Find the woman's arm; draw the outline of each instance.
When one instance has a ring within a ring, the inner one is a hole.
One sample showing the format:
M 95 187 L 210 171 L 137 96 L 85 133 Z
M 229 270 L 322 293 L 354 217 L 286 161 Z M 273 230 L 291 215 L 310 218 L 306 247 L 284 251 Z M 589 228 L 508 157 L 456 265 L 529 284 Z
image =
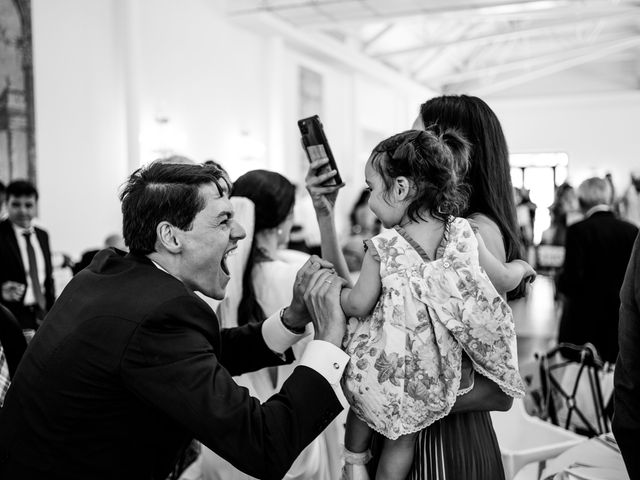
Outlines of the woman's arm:
M 341 305 L 344 312 L 347 317 L 368 315 L 373 309 L 379 297 L 381 288 L 380 269 L 380 263 L 373 255 L 371 251 L 367 249 L 363 262 L 360 274 L 356 283 L 353 288 L 344 288 L 341 293 Z
M 519 285 L 523 278 L 530 277 L 535 277 L 536 272 L 527 262 L 517 259 L 508 263 L 504 263 L 498 260 L 489 250 L 485 244 L 481 234 L 477 233 L 476 236 L 478 242 L 479 262 L 486 272 L 497 291 L 509 291 L 515 288 Z
M 463 395 L 457 397 L 456 401 L 451 412 L 482 411 L 507 411 L 511 406 L 513 399 L 501 390 L 494 382 L 479 374 L 474 377 L 474 388 L 469 392 Z M 498 261 L 506 262 L 506 254 L 502 236 L 498 226 L 490 219 L 486 215 L 479 214 L 474 216 L 470 219 L 475 223 L 487 249 Z M 502 290 L 496 287 L 496 289 L 501 295 L 506 296 L 506 290 Z
M 481 375 L 477 374 L 475 376 L 473 389 L 467 393 L 458 397 L 452 409 L 452 413 L 458 413 L 472 411 L 506 411 L 510 409 L 513 402 L 513 398 L 504 393 L 494 382 Z

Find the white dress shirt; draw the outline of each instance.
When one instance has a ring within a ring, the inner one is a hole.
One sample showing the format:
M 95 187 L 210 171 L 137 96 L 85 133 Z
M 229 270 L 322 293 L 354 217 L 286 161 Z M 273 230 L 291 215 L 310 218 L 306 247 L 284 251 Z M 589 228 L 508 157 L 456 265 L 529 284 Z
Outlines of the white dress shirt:
M 29 272 L 29 262 L 26 239 L 23 234 L 30 231 L 31 235 L 30 240 L 34 250 L 37 266 L 38 278 L 40 283 L 41 291 L 45 294 L 44 281 L 46 277 L 45 260 L 40 244 L 33 228 L 25 229 L 13 223 L 12 224 L 17 241 L 25 271 L 26 284 L 26 288 L 23 305 L 35 305 L 36 301 Z
M 342 404 L 344 398 L 339 383 L 345 368 L 350 358 L 347 354 L 338 347 L 329 342 L 321 340 L 311 340 L 304 351 L 299 363 L 316 371 L 326 379 Z M 282 311 L 277 311 L 262 323 L 262 333 L 265 343 L 273 352 L 281 354 L 308 334 L 307 333 L 295 334 L 285 327 L 280 319 Z M 154 266 L 167 273 L 171 274 L 160 265 L 152 260 Z

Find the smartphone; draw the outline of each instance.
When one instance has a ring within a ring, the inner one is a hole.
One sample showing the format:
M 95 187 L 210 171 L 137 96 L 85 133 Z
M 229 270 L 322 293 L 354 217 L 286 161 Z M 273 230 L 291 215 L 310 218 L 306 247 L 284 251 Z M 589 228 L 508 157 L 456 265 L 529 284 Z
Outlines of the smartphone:
M 324 182 L 324 185 L 329 186 L 342 184 L 342 180 L 338 171 L 336 163 L 325 135 L 322 124 L 318 116 L 315 115 L 311 117 L 299 120 L 298 125 L 302 138 L 302 144 L 307 154 L 310 163 L 321 158 L 328 158 L 329 163 L 318 170 L 319 175 L 320 174 L 333 170 L 337 172 L 335 176 Z

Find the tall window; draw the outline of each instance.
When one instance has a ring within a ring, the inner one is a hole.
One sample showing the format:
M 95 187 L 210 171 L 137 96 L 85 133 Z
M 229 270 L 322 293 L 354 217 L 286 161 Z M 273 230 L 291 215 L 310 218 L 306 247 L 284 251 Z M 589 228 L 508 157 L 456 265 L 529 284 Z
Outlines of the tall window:
M 555 153 L 523 153 L 510 155 L 511 173 L 512 182 L 514 187 L 528 191 L 531 202 L 536 205 L 533 227 L 533 244 L 539 244 L 543 230 L 548 228 L 550 224 L 549 208 L 553 202 L 555 187 L 563 183 L 567 178 L 568 154 L 560 151 Z

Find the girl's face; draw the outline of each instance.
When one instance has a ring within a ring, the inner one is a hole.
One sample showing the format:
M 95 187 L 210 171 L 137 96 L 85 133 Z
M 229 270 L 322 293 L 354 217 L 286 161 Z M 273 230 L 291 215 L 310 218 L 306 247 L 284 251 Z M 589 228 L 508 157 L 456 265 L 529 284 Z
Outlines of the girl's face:
M 385 228 L 390 228 L 401 223 L 403 219 L 405 211 L 405 206 L 403 201 L 396 201 L 393 189 L 387 193 L 386 186 L 382 177 L 375 169 L 372 165 L 373 154 L 368 160 L 365 167 L 365 181 L 371 193 L 368 202 L 369 207 Z

